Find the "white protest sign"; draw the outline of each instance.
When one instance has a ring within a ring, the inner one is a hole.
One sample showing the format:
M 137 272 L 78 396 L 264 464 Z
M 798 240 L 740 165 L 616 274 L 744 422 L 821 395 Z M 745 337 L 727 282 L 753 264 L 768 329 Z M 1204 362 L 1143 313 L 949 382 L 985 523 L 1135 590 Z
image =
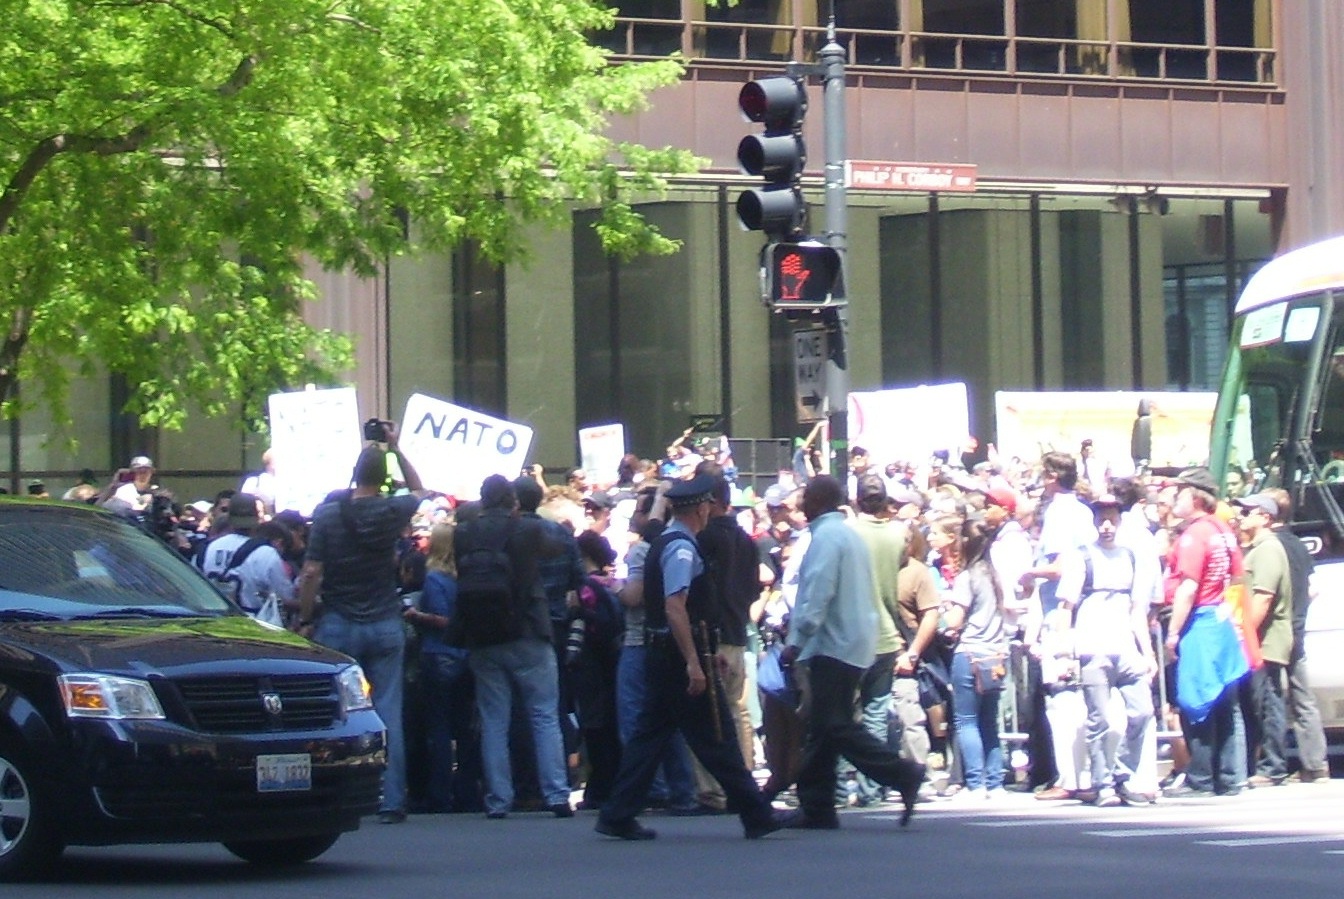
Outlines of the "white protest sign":
M 349 487 L 354 464 L 362 447 L 361 429 L 355 388 L 337 388 L 276 394 L 269 397 L 268 408 L 275 472 L 276 510 L 295 509 L 308 516 L 330 491 Z
M 935 450 L 946 449 L 956 452 L 966 441 L 969 431 L 969 402 L 965 383 L 958 383 L 850 393 L 848 402 L 849 420 L 848 440 L 850 448 L 861 447 L 868 450 L 870 459 L 879 469 L 894 461 L 924 463 Z
M 460 499 L 478 499 L 481 482 L 490 474 L 500 474 L 512 479 L 519 476 L 526 460 L 534 432 L 531 427 L 511 422 L 417 392 L 409 398 L 400 427 L 400 445 L 420 476 L 426 487 Z
M 616 482 L 619 465 L 626 452 L 624 425 L 617 423 L 579 429 L 578 436 L 581 464 L 590 483 L 604 485 Z
M 1094 456 L 1110 466 L 1112 477 L 1132 473 L 1131 439 L 1140 400 L 1146 400 L 1151 413 L 1151 466 L 1180 468 L 1203 464 L 1207 460 L 1210 434 L 1217 396 L 1214 392 L 1138 391 L 1078 391 L 1026 392 L 1000 391 L 995 394 L 997 447 L 1001 458 L 1017 457 L 1033 463 L 1046 451 L 1055 450 L 1077 454 L 1083 439 L 1092 439 Z

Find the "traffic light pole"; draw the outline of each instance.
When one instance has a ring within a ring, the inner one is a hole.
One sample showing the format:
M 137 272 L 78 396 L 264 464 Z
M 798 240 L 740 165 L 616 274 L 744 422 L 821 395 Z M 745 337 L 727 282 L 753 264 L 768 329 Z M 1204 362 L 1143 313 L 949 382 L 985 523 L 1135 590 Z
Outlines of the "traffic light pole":
M 820 50 L 818 56 L 824 86 L 823 101 L 825 158 L 825 241 L 839 253 L 841 270 L 839 293 L 834 299 L 837 304 L 823 312 L 831 355 L 827 374 L 828 418 L 832 473 L 845 484 L 848 474 L 848 396 L 850 389 L 847 340 L 848 322 L 848 303 L 844 292 L 847 245 L 847 196 L 844 172 L 846 157 L 845 74 L 845 50 L 837 41 L 833 1 L 827 28 L 827 42 Z

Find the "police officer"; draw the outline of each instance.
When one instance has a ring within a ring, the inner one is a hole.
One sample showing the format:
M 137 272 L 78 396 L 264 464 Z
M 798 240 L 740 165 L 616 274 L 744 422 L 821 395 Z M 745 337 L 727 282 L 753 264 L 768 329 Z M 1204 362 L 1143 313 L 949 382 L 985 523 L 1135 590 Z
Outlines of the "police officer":
M 594 828 L 599 834 L 630 840 L 652 840 L 657 834 L 639 823 L 635 816 L 645 807 L 650 784 L 675 732 L 680 729 L 691 751 L 723 788 L 731 808 L 738 810 L 747 839 L 759 838 L 782 828 L 783 821 L 759 790 L 743 759 L 736 741 L 732 718 L 721 691 L 710 680 L 716 673 L 704 669 L 700 660 L 714 648 L 695 643 L 709 630 L 703 624 L 713 611 L 712 587 L 695 539 L 709 519 L 714 477 L 703 474 L 676 484 L 665 493 L 674 519 L 651 546 L 646 563 L 644 582 L 648 693 L 631 738 L 623 752 L 619 774 Z

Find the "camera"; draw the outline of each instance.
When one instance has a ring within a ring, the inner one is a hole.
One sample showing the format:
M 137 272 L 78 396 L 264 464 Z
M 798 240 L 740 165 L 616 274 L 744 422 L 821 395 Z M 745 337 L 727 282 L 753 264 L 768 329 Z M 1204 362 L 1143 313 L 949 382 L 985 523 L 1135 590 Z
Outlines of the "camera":
M 363 436 L 366 441 L 385 443 L 387 440 L 387 435 L 386 422 L 376 418 L 371 418 L 363 424 Z

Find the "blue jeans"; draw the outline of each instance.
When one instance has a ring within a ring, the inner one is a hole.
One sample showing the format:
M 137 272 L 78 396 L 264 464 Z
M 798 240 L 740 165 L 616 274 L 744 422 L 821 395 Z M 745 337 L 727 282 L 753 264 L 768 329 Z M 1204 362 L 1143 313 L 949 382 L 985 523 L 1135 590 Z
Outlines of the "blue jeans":
M 950 672 L 952 683 L 955 728 L 958 749 L 961 753 L 965 788 L 997 790 L 1003 786 L 1004 772 L 1004 758 L 999 736 L 999 705 L 1001 690 L 992 690 L 981 694 L 976 692 L 970 653 L 955 652 Z
M 1204 720 L 1195 724 L 1182 712 L 1181 721 L 1190 757 L 1186 770 L 1186 783 L 1193 789 L 1206 792 L 1236 793 L 1244 786 L 1247 777 L 1245 728 L 1238 698 L 1238 685 L 1234 684 L 1227 688 Z
M 387 730 L 387 767 L 383 773 L 381 811 L 404 811 L 406 802 L 406 768 L 403 717 L 405 629 L 400 615 L 372 622 L 355 622 L 327 609 L 318 621 L 314 635 L 315 642 L 350 656 L 360 665 L 372 688 L 372 701 Z
M 563 743 L 558 718 L 559 684 L 555 653 L 549 641 L 529 636 L 503 644 L 473 649 L 468 660 L 476 680 L 477 703 L 481 722 L 481 746 L 486 787 L 485 805 L 487 812 L 507 812 L 513 803 L 514 793 L 509 755 L 508 735 L 512 711 L 513 691 L 517 690 L 531 725 L 540 789 L 548 805 L 568 804 L 570 791 Z
M 621 647 L 617 673 L 617 713 L 619 736 L 623 746 L 629 742 L 633 734 L 640 709 L 644 706 L 647 694 L 646 677 L 647 646 L 626 646 Z M 690 808 L 697 804 L 695 786 L 689 762 L 688 748 L 679 732 L 672 738 L 670 747 L 650 788 L 650 799 L 665 800 L 671 808 Z
M 472 681 L 466 657 L 441 653 L 424 653 L 419 657 L 429 770 L 427 797 L 429 810 L 433 812 L 466 811 L 478 806 L 480 800 L 473 796 L 471 781 L 479 778 L 479 751 L 472 751 Z

